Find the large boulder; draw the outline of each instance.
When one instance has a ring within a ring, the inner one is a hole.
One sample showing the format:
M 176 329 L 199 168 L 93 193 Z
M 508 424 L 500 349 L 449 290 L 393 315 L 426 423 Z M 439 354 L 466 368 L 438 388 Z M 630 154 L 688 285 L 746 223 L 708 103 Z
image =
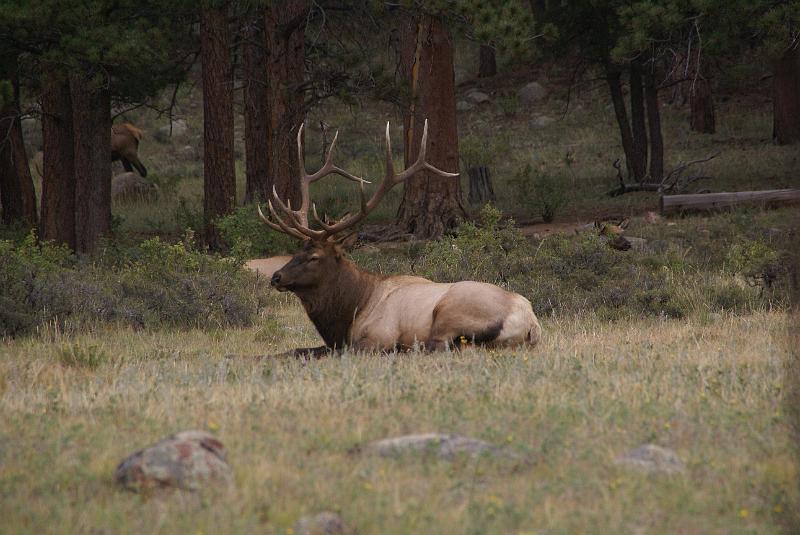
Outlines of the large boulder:
M 155 200 L 158 196 L 158 188 L 155 184 L 133 172 L 126 172 L 115 176 L 112 180 L 111 189 L 112 201 L 120 203 L 131 202 L 145 200 Z
M 540 84 L 534 81 L 527 84 L 517 91 L 517 95 L 522 102 L 528 104 L 544 99 L 547 95 L 546 89 Z
M 211 486 L 229 485 L 232 481 L 232 471 L 226 460 L 224 446 L 219 440 L 208 432 L 197 430 L 190 430 L 177 433 L 134 453 L 118 464 L 114 475 L 116 482 L 125 488 L 134 491 L 161 489 L 201 490 Z
M 480 104 L 488 102 L 492 99 L 488 94 L 477 90 L 472 90 L 467 94 L 466 99 L 476 104 Z
M 168 124 L 164 125 L 159 128 L 154 135 L 155 139 L 160 142 L 165 143 L 169 141 L 171 137 L 174 138 L 179 138 L 186 135 L 188 131 L 188 125 L 184 119 L 177 119 Z

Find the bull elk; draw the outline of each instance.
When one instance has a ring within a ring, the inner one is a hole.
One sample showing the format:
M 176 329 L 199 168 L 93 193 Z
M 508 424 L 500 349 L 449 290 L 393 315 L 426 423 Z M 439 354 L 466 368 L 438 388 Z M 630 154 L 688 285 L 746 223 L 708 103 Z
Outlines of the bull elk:
M 471 343 L 488 346 L 508 346 L 535 345 L 540 338 L 541 328 L 528 299 L 490 284 L 470 281 L 451 283 L 436 283 L 421 277 L 400 275 L 388 276 L 363 270 L 346 257 L 341 243 L 353 227 L 363 220 L 378 205 L 389 190 L 423 169 L 444 177 L 459 176 L 438 169 L 426 161 L 428 129 L 426 120 L 417 161 L 401 172 L 396 174 L 393 164 L 388 122 L 386 128 L 386 152 L 385 177 L 368 201 L 364 192 L 364 184 L 369 182 L 334 165 L 332 158 L 338 131 L 327 152 L 324 165 L 314 174 L 305 173 L 301 125 L 297 137 L 299 167 L 302 174 L 300 208 L 293 211 L 290 201 L 282 202 L 273 187 L 273 198 L 268 203 L 270 218 L 266 217 L 259 206 L 258 213 L 266 226 L 304 241 L 303 246 L 288 263 L 271 276 L 271 285 L 280 291 L 291 291 L 298 297 L 325 343 L 325 347 L 295 350 L 294 355 L 318 355 L 327 350 L 348 347 L 356 350 L 383 351 L 421 347 L 427 350 L 444 350 Z M 309 188 L 312 183 L 333 173 L 360 184 L 360 211 L 346 215 L 337 222 L 327 222 L 319 217 L 310 197 Z M 308 221 L 309 209 L 320 229 L 312 229 Z

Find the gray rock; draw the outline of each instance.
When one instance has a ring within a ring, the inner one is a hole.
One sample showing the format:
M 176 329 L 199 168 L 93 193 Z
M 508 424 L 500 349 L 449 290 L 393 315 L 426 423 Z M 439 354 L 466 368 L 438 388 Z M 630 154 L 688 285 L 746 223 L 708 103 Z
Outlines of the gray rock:
M 155 184 L 133 172 L 125 172 L 113 177 L 111 185 L 111 193 L 113 201 L 120 203 L 131 202 L 145 200 L 153 200 L 157 198 L 159 192 L 158 188 Z
M 155 139 L 160 142 L 165 143 L 170 140 L 170 137 L 175 138 L 179 138 L 185 135 L 188 131 L 188 126 L 185 120 L 181 119 L 175 119 L 171 124 L 167 124 L 159 128 L 154 135 Z
M 464 100 L 462 100 L 457 102 L 456 107 L 457 111 L 470 111 L 474 109 L 476 107 L 472 104 Z
M 456 435 L 451 435 L 436 433 L 425 433 L 389 438 L 369 443 L 366 448 L 367 452 L 387 457 L 411 454 L 432 454 L 445 459 L 451 459 L 459 455 L 479 456 L 485 454 L 495 457 L 501 457 L 516 460 L 522 460 L 519 455 L 506 451 L 488 442 L 473 438 Z
M 140 491 L 154 489 L 163 489 L 200 490 L 211 485 L 230 484 L 232 480 L 232 471 L 226 460 L 224 446 L 216 437 L 205 431 L 191 430 L 172 435 L 148 447 L 134 453 L 125 459 L 117 466 L 114 476 L 117 483 L 132 491 Z
M 489 95 L 485 93 L 475 90 L 474 90 L 467 94 L 466 98 L 476 104 L 480 104 L 491 101 L 491 99 Z
M 529 83 L 518 90 L 517 95 L 521 101 L 527 104 L 542 100 L 547 96 L 547 92 L 543 86 L 537 82 L 534 81 Z
M 672 450 L 653 444 L 645 444 L 625 453 L 614 461 L 615 464 L 651 473 L 665 473 L 669 474 L 678 473 L 683 473 L 685 470 L 684 464 Z
M 197 151 L 194 146 L 190 145 L 184 145 L 177 153 L 180 158 L 185 161 L 194 161 L 199 159 L 199 155 Z
M 532 121 L 531 125 L 536 128 L 541 128 L 545 127 L 554 122 L 554 119 L 546 116 L 537 116 Z
M 300 518 L 294 527 L 294 532 L 298 535 L 345 535 L 353 533 L 336 513 L 330 512 L 323 512 L 306 516 Z

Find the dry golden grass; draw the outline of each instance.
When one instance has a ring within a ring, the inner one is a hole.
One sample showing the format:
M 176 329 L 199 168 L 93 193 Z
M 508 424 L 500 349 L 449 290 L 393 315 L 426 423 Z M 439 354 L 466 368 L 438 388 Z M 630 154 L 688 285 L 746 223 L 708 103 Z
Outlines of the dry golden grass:
M 287 533 L 300 514 L 333 509 L 362 533 L 698 533 L 775 532 L 788 516 L 797 472 L 782 411 L 782 364 L 788 355 L 785 314 L 769 313 L 704 320 L 608 323 L 592 320 L 546 321 L 543 345 L 530 352 L 468 350 L 460 354 L 347 355 L 311 363 L 256 361 L 251 356 L 316 343 L 315 333 L 292 296 L 273 296 L 272 316 L 245 330 L 146 333 L 110 328 L 67 340 L 53 332 L 0 345 L 0 533 Z M 231 493 L 186 500 L 175 497 L 141 497 L 116 489 L 111 477 L 115 466 L 125 455 L 169 433 L 188 428 L 207 428 L 224 440 L 237 484 Z M 530 457 L 532 466 L 514 472 L 492 460 L 380 459 L 353 452 L 354 446 L 389 436 L 424 431 L 454 432 L 491 441 Z M 616 455 L 648 441 L 674 449 L 687 465 L 686 476 L 642 475 L 613 465 Z M 62 349 L 78 345 L 104 355 L 96 369 L 64 365 L 59 359 Z

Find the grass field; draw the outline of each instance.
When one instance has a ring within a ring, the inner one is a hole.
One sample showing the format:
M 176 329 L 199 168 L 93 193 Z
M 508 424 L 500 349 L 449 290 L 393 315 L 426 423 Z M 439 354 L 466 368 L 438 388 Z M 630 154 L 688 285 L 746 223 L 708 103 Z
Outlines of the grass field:
M 782 403 L 782 371 L 789 348 L 785 341 L 786 314 L 765 312 L 742 317 L 722 315 L 713 321 L 657 320 L 610 323 L 584 318 L 579 321 L 544 321 L 545 341 L 533 351 L 468 351 L 458 354 L 347 355 L 308 364 L 255 360 L 253 356 L 315 342 L 315 333 L 293 297 L 272 296 L 275 314 L 247 330 L 139 332 L 109 327 L 69 339 L 52 332 L 0 346 L 0 533 L 287 533 L 301 514 L 332 509 L 363 533 L 770 533 L 789 522 L 790 504 L 797 499 L 797 466 L 790 446 Z M 176 430 L 206 428 L 222 438 L 235 473 L 235 490 L 190 501 L 179 497 L 140 497 L 118 489 L 111 479 L 116 463 L 127 454 Z M 383 459 L 352 452 L 356 445 L 390 436 L 431 431 L 459 433 L 498 443 L 531 459 L 532 465 L 513 471 L 494 460 Z M 612 464 L 615 456 L 648 441 L 674 449 L 688 467 L 684 476 L 644 475 Z M 77 347 L 95 356 L 92 368 L 66 364 L 63 355 Z
M 360 264 L 378 270 L 494 282 L 529 296 L 543 322 L 544 340 L 533 350 L 389 355 L 350 354 L 308 363 L 255 358 L 321 342 L 294 296 L 267 291 L 227 259 L 197 262 L 206 252 L 186 244 L 202 223 L 202 109 L 196 87 L 183 93 L 177 113 L 190 125 L 187 135 L 160 143 L 153 135 L 167 120 L 139 110 L 124 116 L 147 131 L 140 153 L 162 193 L 158 201 L 114 206 L 115 240 L 103 258 L 55 265 L 42 255 L 4 245 L 0 253 L 17 260 L 13 292 L 1 295 L 27 315 L 30 329 L 16 338 L 0 338 L 0 533 L 250 533 L 289 534 L 300 515 L 331 509 L 362 534 L 773 533 L 798 527 L 800 461 L 791 438 L 790 385 L 784 381 L 785 365 L 798 344 L 787 341 L 790 234 L 796 231 L 796 211 L 751 209 L 670 219 L 652 225 L 635 216 L 627 234 L 647 240 L 644 250 L 612 251 L 591 233 L 525 238 L 511 227 L 472 227 L 440 242 L 364 248 L 353 255 Z M 515 178 L 526 165 L 554 181 L 568 197 L 555 220 L 572 223 L 657 209 L 656 194 L 604 195 L 616 185 L 612 163 L 622 152 L 604 89 L 573 92 L 568 114 L 563 80 L 543 80 L 551 96 L 528 109 L 513 101 L 514 90 L 536 76 L 528 71 L 474 84 L 491 94 L 492 101 L 458 117 L 462 150 L 474 146 L 491 167 L 502 214 L 531 223 L 541 215 L 521 201 Z M 701 170 L 714 177 L 695 186 L 720 191 L 800 186 L 797 146 L 771 145 L 770 102 L 750 86 L 750 95 L 719 100 L 716 135 L 690 133 L 684 109 L 662 106 L 667 167 L 722 151 Z M 209 429 L 225 443 L 236 483 L 227 493 L 191 495 L 137 495 L 119 489 L 112 477 L 121 458 L 167 435 L 186 429 Z M 323 106 L 310 112 L 309 126 L 322 119 L 341 130 L 339 165 L 373 179 L 381 173 L 383 120 L 392 119 L 395 159 L 401 161 L 402 125 L 393 107 L 373 103 Z M 514 467 L 493 458 L 378 458 L 358 448 L 375 439 L 422 432 L 455 433 L 485 440 L 523 456 L 531 462 Z M 647 442 L 673 449 L 687 467 L 683 475 L 643 474 L 613 463 L 620 454 Z M 317 205 L 336 216 L 355 203 L 353 184 L 335 180 L 314 186 Z M 391 222 L 403 192 L 392 191 L 370 221 Z M 237 323 L 226 317 L 231 284 L 245 295 Z M 307 131 L 308 169 L 319 160 L 319 133 Z M 237 192 L 243 197 L 244 172 L 240 131 L 237 135 Z M 175 322 L 136 323 L 131 311 Z M 163 239 L 144 248 L 124 249 L 152 235 Z M 122 282 L 148 290 L 139 293 L 120 290 Z M 261 251 L 276 252 L 287 243 L 275 241 Z M 540 115 L 555 119 L 544 127 L 533 124 Z M 60 305 L 64 318 L 46 306 Z

